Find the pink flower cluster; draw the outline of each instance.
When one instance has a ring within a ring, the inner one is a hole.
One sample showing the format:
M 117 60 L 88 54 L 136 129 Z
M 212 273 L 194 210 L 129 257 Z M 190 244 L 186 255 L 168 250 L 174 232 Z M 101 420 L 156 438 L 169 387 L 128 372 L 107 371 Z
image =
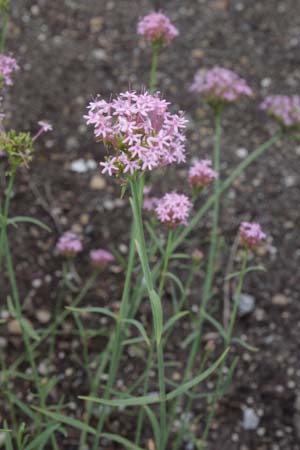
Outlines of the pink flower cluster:
M 249 248 L 252 248 L 257 246 L 266 238 L 266 234 L 262 231 L 260 224 L 253 222 L 242 222 L 239 231 L 242 244 Z
M 19 67 L 16 61 L 13 57 L 2 54 L 0 54 L 0 76 L 5 85 L 9 86 L 13 84 L 12 77 L 12 73 L 19 70 Z
M 106 158 L 106 161 L 101 163 L 103 173 L 122 175 L 128 174 L 132 175 L 140 171 L 152 170 L 160 166 L 164 166 L 173 163 L 180 163 L 185 161 L 185 136 L 183 132 L 186 126 L 186 121 L 182 113 L 172 114 L 168 109 L 169 103 L 159 97 L 159 93 L 152 95 L 147 93 L 139 94 L 133 91 L 122 93 L 110 102 L 100 99 L 93 101 L 88 107 L 87 124 L 93 125 L 95 136 L 106 145 L 114 149 L 115 155 Z
M 201 189 L 207 186 L 213 182 L 218 176 L 217 172 L 214 171 L 211 167 L 211 160 L 198 160 L 193 164 L 189 170 L 188 176 L 188 180 L 191 187 L 197 189 Z
M 95 249 L 97 250 L 92 250 L 90 253 L 90 260 L 93 266 L 99 269 L 104 269 L 107 265 L 115 260 L 114 256 L 109 252 L 103 249 Z
M 153 43 L 163 43 L 169 44 L 175 37 L 179 35 L 177 28 L 172 24 L 170 20 L 166 15 L 161 12 L 152 12 L 141 19 L 138 24 L 137 29 L 137 33 L 142 36 L 146 38 L 148 42 Z
M 267 111 L 267 113 L 273 117 L 285 127 L 292 128 L 300 128 L 300 96 L 296 95 L 290 97 L 282 95 L 275 95 L 273 96 L 269 96 L 265 99 L 261 105 L 261 109 Z
M 192 206 L 191 202 L 186 195 L 175 193 L 177 192 L 166 193 L 162 198 L 158 200 L 156 205 L 155 210 L 156 215 L 161 222 L 172 228 L 173 228 L 179 225 L 187 225 L 187 220 Z
M 78 236 L 74 233 L 70 232 L 66 232 L 60 237 L 56 246 L 58 252 L 62 255 L 66 257 L 74 257 L 77 253 L 81 252 L 83 248 L 82 243 Z
M 217 104 L 229 104 L 235 102 L 242 96 L 252 96 L 253 94 L 251 88 L 247 85 L 246 81 L 233 71 L 218 66 L 208 70 L 201 70 L 196 74 L 193 82 L 190 88 L 191 92 L 202 94 L 207 102 L 214 107 Z

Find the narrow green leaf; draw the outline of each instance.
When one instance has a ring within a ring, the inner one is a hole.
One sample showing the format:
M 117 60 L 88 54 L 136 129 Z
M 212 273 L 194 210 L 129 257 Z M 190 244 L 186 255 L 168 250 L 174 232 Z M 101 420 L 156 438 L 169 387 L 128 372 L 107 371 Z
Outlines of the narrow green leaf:
M 84 307 L 80 308 L 74 307 L 66 307 L 66 309 L 72 311 L 72 312 L 83 313 L 98 313 L 113 318 L 114 320 L 118 320 L 118 318 L 116 314 L 112 313 L 109 309 L 101 307 Z
M 158 448 L 159 450 L 160 442 L 160 438 L 161 434 L 160 430 L 160 426 L 156 417 L 154 413 L 151 409 L 151 408 L 146 405 L 144 405 L 143 408 L 144 408 L 147 415 L 151 424 L 155 440 L 157 450 Z
M 25 216 L 17 216 L 7 220 L 7 224 L 10 225 L 14 225 L 18 223 L 30 223 L 35 225 L 49 232 L 52 232 L 52 230 L 46 225 L 42 222 L 37 219 Z
M 162 308 L 161 301 L 158 295 L 155 290 L 151 290 L 149 294 L 150 294 L 150 300 L 153 318 L 154 324 L 155 334 L 157 346 L 159 344 L 161 339 L 163 328 L 163 313 Z
M 220 396 L 222 396 L 226 393 L 228 389 L 231 384 L 234 373 L 239 359 L 239 357 L 235 357 L 230 367 L 224 382 L 221 388 L 221 392 Z
M 174 326 L 175 323 L 182 318 L 189 314 L 189 311 L 182 311 L 176 314 L 167 321 L 163 328 L 163 333 L 164 333 Z
M 184 339 L 180 345 L 181 348 L 184 349 L 188 347 L 193 341 L 196 337 L 198 333 L 198 330 L 194 330 Z
M 115 399 L 112 400 L 86 396 L 79 396 L 79 398 L 84 400 L 101 404 L 112 407 L 142 406 L 161 402 L 159 394 L 156 394 L 144 396 Z M 211 375 L 222 362 L 229 350 L 228 348 L 218 359 L 212 366 L 196 377 L 180 386 L 171 392 L 166 395 L 166 400 L 172 400 L 177 397 L 184 394 L 189 390 L 203 381 Z
M 46 410 L 33 406 L 32 407 L 33 409 L 48 417 L 57 422 L 63 423 L 72 427 L 91 434 L 96 434 L 96 430 L 85 423 L 73 418 L 57 413 Z
M 128 345 L 132 345 L 140 343 L 144 341 L 144 338 L 140 337 L 134 337 L 136 338 L 131 338 L 123 341 L 122 344 L 124 346 Z
M 179 288 L 182 295 L 183 293 L 184 295 L 184 287 L 181 281 L 177 276 L 170 272 L 168 272 L 167 271 L 166 276 L 174 281 Z
M 259 349 L 249 344 L 244 340 L 239 338 L 234 338 L 233 337 L 232 342 L 237 343 L 246 349 L 252 352 L 257 352 Z
M 150 341 L 147 335 L 146 331 L 144 327 L 141 323 L 134 319 L 123 319 L 123 322 L 131 324 L 135 326 L 139 331 L 143 338 L 147 344 L 149 347 L 150 345 Z
M 34 439 L 33 439 L 29 445 L 24 448 L 24 450 L 37 450 L 35 449 L 41 450 L 43 449 L 54 432 L 58 429 L 60 425 L 54 424 L 56 425 L 51 426 L 45 430 L 39 435 Z
M 221 336 L 222 336 L 223 339 L 226 339 L 226 332 L 221 324 L 208 313 L 204 310 L 203 309 L 202 313 L 205 319 L 213 325 Z
M 251 266 L 247 268 L 244 272 L 244 274 L 246 274 L 250 272 L 257 271 L 266 271 L 266 269 L 264 266 L 260 265 L 256 266 Z M 238 277 L 240 276 L 242 272 L 241 271 L 238 271 L 231 273 L 225 277 L 226 282 L 227 281 L 233 278 Z
M 6 392 L 12 402 L 26 415 L 33 421 L 35 421 L 35 415 L 32 410 L 15 395 L 11 392 Z
M 185 393 L 189 390 L 203 381 L 211 375 L 222 362 L 228 353 L 230 349 L 226 349 L 223 353 L 214 364 L 202 373 L 191 380 L 178 387 L 178 388 L 174 390 L 166 396 L 167 400 L 171 400 Z
M 95 397 L 85 396 L 79 396 L 79 399 L 101 404 L 112 407 L 117 407 L 138 406 L 142 406 L 161 402 L 158 394 L 152 394 L 154 395 L 149 395 L 137 397 L 133 397 L 109 400 L 110 399 L 103 399 Z
M 126 448 L 130 450 L 145 450 L 133 443 L 125 438 L 124 438 L 119 435 L 114 434 L 110 433 L 102 433 L 101 436 L 102 437 L 111 441 L 116 442 L 122 445 Z
M 24 329 L 28 336 L 35 340 L 35 341 L 39 342 L 40 340 L 40 338 L 29 321 L 27 319 L 21 318 L 21 325 Z

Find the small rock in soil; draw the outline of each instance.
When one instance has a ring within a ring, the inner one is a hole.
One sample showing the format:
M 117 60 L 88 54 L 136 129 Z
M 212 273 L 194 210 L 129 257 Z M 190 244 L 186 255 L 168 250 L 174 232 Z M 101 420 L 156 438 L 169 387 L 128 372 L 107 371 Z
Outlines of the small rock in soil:
M 243 420 L 242 425 L 245 430 L 256 430 L 259 424 L 259 418 L 255 411 L 251 408 L 246 408 L 243 412 Z
M 282 294 L 277 294 L 273 296 L 272 300 L 272 304 L 278 306 L 287 306 L 289 303 L 289 298 Z
M 42 310 L 38 310 L 36 314 L 36 317 L 39 322 L 45 324 L 49 322 L 51 317 L 50 311 L 45 309 L 40 309 Z
M 241 294 L 239 301 L 238 312 L 239 312 L 239 316 L 244 316 L 250 313 L 254 310 L 255 306 L 255 299 L 253 296 L 246 294 Z

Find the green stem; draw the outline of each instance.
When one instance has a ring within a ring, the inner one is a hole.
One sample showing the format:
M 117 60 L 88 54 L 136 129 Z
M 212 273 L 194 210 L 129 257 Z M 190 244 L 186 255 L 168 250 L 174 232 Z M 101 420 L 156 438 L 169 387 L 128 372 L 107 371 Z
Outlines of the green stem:
M 164 254 L 163 265 L 159 286 L 158 294 L 160 298 L 162 297 L 166 276 L 168 269 L 169 261 L 171 254 L 170 252 L 172 243 L 173 231 L 169 229 L 166 247 Z M 152 339 L 150 349 L 147 360 L 146 368 L 145 373 L 145 379 L 143 389 L 143 395 L 147 394 L 149 386 L 149 380 L 150 374 L 153 364 L 153 357 L 155 345 L 154 339 Z M 136 432 L 135 443 L 139 444 L 145 413 L 142 407 L 139 412 L 137 430 Z M 164 417 L 165 407 L 162 413 L 162 417 Z M 167 418 L 163 418 L 164 424 L 166 419 Z
M 233 310 L 231 314 L 229 325 L 226 333 L 225 344 L 225 350 L 227 350 L 230 346 L 231 341 L 234 327 L 237 315 L 239 301 L 243 286 L 247 267 L 247 260 L 248 252 L 249 251 L 245 250 L 243 255 L 241 273 L 239 279 L 239 281 L 234 298 Z M 216 406 L 218 401 L 222 394 L 223 377 L 223 373 L 226 362 L 227 357 L 225 357 L 219 369 L 218 379 L 216 388 L 215 393 L 212 400 L 211 409 L 207 419 L 202 439 L 204 445 L 208 436 L 211 424 L 216 412 Z
M 153 47 L 152 62 L 151 66 L 150 79 L 150 94 L 153 94 L 155 90 L 156 75 L 157 71 L 158 59 L 158 55 L 160 47 L 160 45 L 158 44 L 154 44 Z
M 9 15 L 7 12 L 3 12 L 3 22 L 0 33 L 0 53 L 2 53 L 4 52 L 6 36 L 7 28 L 9 19 Z
M 149 297 L 153 294 L 154 288 L 146 248 L 143 225 L 136 181 L 131 181 L 132 202 L 131 202 L 135 224 L 136 230 L 136 236 L 138 248 L 138 252 L 147 288 Z M 159 389 L 161 401 L 160 402 L 160 434 L 161 438 L 159 450 L 164 450 L 165 446 L 166 418 L 166 403 L 165 399 L 166 395 L 164 367 L 163 342 L 161 338 L 157 343 L 157 357 L 158 369 Z
M 16 173 L 16 169 L 12 169 L 11 173 L 10 171 L 8 186 L 5 196 L 5 201 L 4 206 L 3 213 L 1 216 L 1 224 L 0 245 L 0 271 L 1 269 L 4 251 L 5 241 L 7 238 L 7 222 L 12 191 L 15 179 Z
M 159 297 L 162 297 L 166 277 L 168 269 L 169 261 L 171 254 L 172 243 L 173 235 L 173 231 L 169 229 L 166 247 L 166 249 L 164 253 L 163 267 L 162 269 L 160 282 L 158 291 Z
M 195 327 L 198 331 L 197 335 L 193 342 L 191 350 L 189 354 L 187 363 L 183 379 L 183 383 L 189 378 L 194 367 L 201 343 L 202 337 L 202 331 L 204 320 L 203 310 L 204 312 L 211 294 L 211 290 L 214 274 L 214 269 L 216 252 L 218 237 L 219 208 L 220 192 L 220 176 L 215 179 L 214 186 L 213 223 L 212 226 L 211 241 L 207 268 L 200 308 L 197 322 Z M 217 111 L 215 115 L 215 132 L 214 155 L 214 170 L 220 175 L 220 154 L 221 132 L 221 111 Z M 172 413 L 170 417 L 168 428 L 168 433 L 170 432 L 180 399 L 176 399 L 172 408 Z
M 109 369 L 108 379 L 103 396 L 106 400 L 109 396 L 115 380 L 122 352 L 122 344 L 124 328 L 124 319 L 126 319 L 128 314 L 130 288 L 135 259 L 135 243 L 134 239 L 135 233 L 135 227 L 132 225 L 131 234 L 131 238 L 127 269 L 121 304 L 116 330 L 113 340 L 113 352 Z M 106 418 L 104 413 L 100 417 L 96 428 L 97 432 L 93 442 L 92 450 L 97 450 L 99 446 L 100 434 L 101 434 Z M 142 200 L 139 192 L 139 197 L 138 204 Z M 84 445 L 80 446 L 80 450 L 84 448 Z M 100 381 L 100 377 L 98 378 L 98 385 Z M 90 415 L 89 415 L 87 423 L 90 419 Z
M 12 296 L 14 301 L 14 305 L 16 316 L 21 328 L 22 332 L 22 336 L 24 341 L 26 354 L 30 364 L 36 389 L 40 403 L 40 405 L 43 409 L 46 407 L 44 395 L 41 385 L 40 380 L 35 361 L 34 354 L 26 327 L 24 326 L 22 314 L 22 309 L 18 290 L 14 272 L 8 241 L 6 238 L 5 243 L 5 249 L 6 263 L 11 287 L 12 291 Z M 55 450 L 58 449 L 55 435 L 53 435 L 51 441 L 52 439 L 52 445 Z M 42 425 L 42 419 L 39 413 L 37 422 L 38 430 L 40 430 Z

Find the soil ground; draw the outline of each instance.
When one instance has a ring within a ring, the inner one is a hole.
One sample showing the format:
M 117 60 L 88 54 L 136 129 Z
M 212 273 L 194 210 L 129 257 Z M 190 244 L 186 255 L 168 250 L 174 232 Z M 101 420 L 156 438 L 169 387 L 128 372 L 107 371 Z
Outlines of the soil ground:
M 18 261 L 17 274 L 28 317 L 40 327 L 37 316 L 39 310 L 53 311 L 54 292 L 59 280 L 61 260 L 52 253 L 60 233 L 71 228 L 83 235 L 87 248 L 106 246 L 111 242 L 122 252 L 126 253 L 130 216 L 127 201 L 119 201 L 117 184 L 100 176 L 98 167 L 82 174 L 69 169 L 72 162 L 82 158 L 99 162 L 103 156 L 103 148 L 94 142 L 92 131 L 86 127 L 83 117 L 87 103 L 98 93 L 107 98 L 113 93 L 132 87 L 137 89 L 148 84 L 151 55 L 149 48 L 140 44 L 136 34 L 136 24 L 139 17 L 151 10 L 151 2 L 144 0 L 14 0 L 7 46 L 17 57 L 22 68 L 6 100 L 9 121 L 17 129 L 36 131 L 38 120 L 47 119 L 54 125 L 54 131 L 39 141 L 35 159 L 29 170 L 20 171 L 12 202 L 12 215 L 31 215 L 47 223 L 54 231 L 50 235 L 31 226 L 20 226 L 16 232 L 11 232 L 14 259 Z M 242 357 L 229 393 L 221 402 L 210 439 L 210 450 L 300 450 L 300 420 L 299 401 L 300 395 L 300 313 L 299 172 L 300 144 L 285 138 L 248 169 L 230 191 L 223 209 L 222 228 L 227 246 L 231 244 L 241 219 L 258 219 L 269 236 L 268 245 L 259 257 L 269 271 L 250 276 L 243 291 L 255 297 L 256 305 L 252 313 L 240 319 L 236 332 L 237 336 L 246 336 L 249 343 L 260 349 L 256 354 L 236 348 Z M 168 13 L 180 30 L 180 37 L 170 46 L 161 52 L 157 84 L 167 99 L 186 112 L 189 120 L 189 157 L 210 156 L 212 151 L 212 117 L 207 108 L 195 97 L 186 92 L 197 68 L 218 65 L 234 69 L 244 76 L 256 92 L 255 99 L 232 108 L 225 113 L 222 153 L 222 169 L 225 174 L 249 152 L 273 133 L 276 126 L 257 108 L 262 97 L 270 93 L 298 94 L 300 85 L 300 3 L 296 0 L 229 1 L 215 0 L 167 0 L 155 3 Z M 82 405 L 78 405 L 77 395 L 87 393 L 80 362 L 66 356 L 76 345 L 76 339 L 59 339 L 59 350 L 54 372 L 60 376 L 60 385 L 70 405 L 69 412 L 80 417 Z M 98 283 L 89 300 L 117 308 L 124 275 L 114 266 Z M 162 193 L 183 185 L 187 170 L 168 171 L 162 182 L 156 177 L 156 191 Z M 243 410 L 246 406 L 254 409 L 261 418 L 256 430 L 246 431 L 242 426 Z M 18 337 L 6 332 L 7 352 L 12 361 L 23 349 Z M 132 417 L 118 421 L 116 415 L 109 424 L 110 430 L 135 428 Z M 199 232 L 193 234 L 189 245 L 197 247 L 206 234 L 206 221 Z M 71 436 L 61 443 L 61 449 L 76 450 L 77 435 Z M 125 384 L 135 375 L 133 361 L 124 362 L 128 375 L 120 377 Z M 87 251 L 80 258 L 78 266 L 82 278 L 87 271 Z M 197 303 L 199 289 L 196 283 L 191 292 L 191 304 Z M 177 335 L 169 351 L 175 353 L 182 337 Z M 20 387 L 24 400 L 29 394 L 24 386 Z M 101 341 L 95 341 L 95 350 Z

